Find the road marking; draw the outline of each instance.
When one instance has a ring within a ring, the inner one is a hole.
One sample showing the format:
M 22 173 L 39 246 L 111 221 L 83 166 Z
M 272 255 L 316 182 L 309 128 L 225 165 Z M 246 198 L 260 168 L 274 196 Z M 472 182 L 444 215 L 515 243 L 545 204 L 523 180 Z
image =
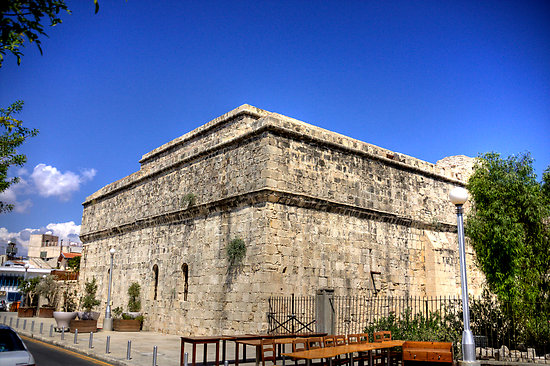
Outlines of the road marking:
M 108 363 L 95 359 L 67 349 L 45 342 L 32 338 L 22 335 L 19 336 L 26 341 L 29 341 L 37 343 L 66 353 L 87 361 L 89 361 L 98 365 L 115 366 L 112 364 Z

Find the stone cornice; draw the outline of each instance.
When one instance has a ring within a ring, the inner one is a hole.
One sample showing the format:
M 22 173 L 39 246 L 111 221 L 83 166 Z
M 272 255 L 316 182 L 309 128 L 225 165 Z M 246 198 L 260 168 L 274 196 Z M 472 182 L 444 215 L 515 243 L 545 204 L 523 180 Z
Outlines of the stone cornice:
M 255 138 L 265 132 L 299 141 L 310 143 L 351 154 L 362 156 L 369 159 L 378 161 L 405 171 L 413 172 L 418 174 L 461 186 L 466 185 L 462 181 L 408 164 L 399 161 L 350 146 L 348 146 L 297 131 L 272 122 L 277 119 L 272 116 L 268 116 L 261 119 L 264 123 L 259 124 L 259 127 L 252 131 L 238 136 L 234 138 L 221 143 L 188 156 L 175 163 L 171 164 L 152 172 L 139 171 L 127 177 L 128 178 L 133 177 L 126 182 L 118 181 L 107 186 L 87 198 L 83 204 L 85 207 L 94 202 L 105 199 L 114 195 L 119 192 L 129 189 L 147 180 L 174 170 L 197 159 L 214 153 L 219 150 L 236 148 L 242 144 Z
M 169 212 L 159 215 L 144 218 L 123 224 L 107 229 L 83 234 L 79 237 L 84 244 L 94 241 L 111 237 L 146 228 L 162 225 L 183 223 L 190 220 L 246 206 L 256 206 L 267 202 L 338 214 L 356 217 L 420 229 L 427 229 L 437 231 L 456 232 L 456 225 L 445 223 L 429 223 L 382 211 L 359 207 L 305 195 L 267 189 L 257 191 L 251 192 L 236 196 L 189 207 L 185 209 Z

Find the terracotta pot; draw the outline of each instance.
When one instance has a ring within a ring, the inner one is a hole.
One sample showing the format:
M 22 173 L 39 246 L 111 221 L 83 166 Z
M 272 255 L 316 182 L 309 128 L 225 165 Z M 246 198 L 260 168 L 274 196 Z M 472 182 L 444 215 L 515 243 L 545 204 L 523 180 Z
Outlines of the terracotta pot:
M 57 327 L 61 329 L 62 328 L 68 329 L 70 320 L 75 319 L 77 315 L 77 312 L 59 312 L 55 311 L 57 312 L 53 312 L 53 317 L 55 318 L 57 325 Z

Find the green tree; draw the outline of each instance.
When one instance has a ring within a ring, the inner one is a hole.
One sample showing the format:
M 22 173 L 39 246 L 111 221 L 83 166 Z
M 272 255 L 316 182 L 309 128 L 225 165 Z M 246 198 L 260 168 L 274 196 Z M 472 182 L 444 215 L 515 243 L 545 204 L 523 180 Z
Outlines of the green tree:
M 96 297 L 98 286 L 95 277 L 93 277 L 92 281 L 87 281 L 85 284 L 85 293 L 81 300 L 81 306 L 86 312 L 90 313 L 92 310 L 92 308 L 100 304 L 100 301 Z
M 514 308 L 533 315 L 550 311 L 550 198 L 549 194 L 550 170 L 545 171 L 542 182 L 538 182 L 532 166 L 533 160 L 529 153 L 503 159 L 498 153 L 488 153 L 480 156 L 467 187 L 473 199 L 473 206 L 466 225 L 466 234 L 471 240 L 478 264 L 485 275 L 490 290 L 498 296 L 499 300 L 512 302 Z
M 33 137 L 38 134 L 38 130 L 34 129 L 30 129 L 23 127 L 22 122 L 13 116 L 22 111 L 23 105 L 23 101 L 17 101 L 6 109 L 0 108 L 0 124 L 2 131 L 0 138 L 0 193 L 3 192 L 18 181 L 18 177 L 8 178 L 8 169 L 12 166 L 23 166 L 27 159 L 24 154 L 18 154 L 17 149 L 28 137 Z M 0 213 L 8 212 L 13 209 L 13 204 L 4 203 L 0 201 Z
M 34 304 L 35 296 L 37 292 L 37 287 L 41 279 L 37 277 L 32 278 L 27 280 L 27 279 L 22 280 L 18 285 L 18 289 L 23 296 L 24 300 L 24 307 L 32 307 Z
M 67 267 L 73 271 L 78 272 L 80 269 L 81 256 L 76 256 L 78 257 L 74 257 L 67 260 Z
M 17 63 L 20 64 L 22 55 L 21 48 L 24 44 L 25 36 L 31 44 L 34 42 L 42 55 L 41 41 L 40 36 L 47 36 L 42 23 L 44 17 L 48 19 L 51 27 L 61 23 L 62 21 L 59 17 L 60 12 L 65 11 L 70 14 L 65 0 L 5 0 L 0 3 L 0 10 L 1 14 L 0 23 L 0 68 L 2 64 L 4 55 L 10 53 L 17 57 Z M 94 0 L 96 13 L 99 11 L 99 5 L 98 0 Z

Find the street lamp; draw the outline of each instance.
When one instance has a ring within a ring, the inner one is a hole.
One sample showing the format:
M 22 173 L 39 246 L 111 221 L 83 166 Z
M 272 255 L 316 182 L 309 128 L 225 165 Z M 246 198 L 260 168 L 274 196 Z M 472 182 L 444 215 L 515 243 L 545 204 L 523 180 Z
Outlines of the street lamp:
M 461 277 L 461 285 L 463 309 L 463 317 L 464 329 L 462 339 L 463 364 L 474 365 L 479 365 L 475 357 L 475 342 L 470 327 L 469 301 L 468 296 L 465 250 L 463 216 L 463 204 L 468 200 L 468 193 L 466 189 L 457 186 L 456 188 L 452 189 L 449 196 L 452 203 L 456 206 L 457 211 L 457 226 L 458 232 L 459 250 Z
M 25 269 L 24 278 L 25 282 L 27 279 L 27 272 L 30 266 L 29 263 L 25 263 L 24 268 Z M 23 307 L 27 306 L 26 301 L 27 303 L 26 298 L 27 297 L 26 295 L 23 299 Z
M 106 310 L 105 316 L 103 324 L 103 330 L 110 331 L 112 331 L 113 327 L 112 328 L 113 322 L 111 315 L 111 293 L 112 281 L 113 263 L 113 259 L 115 252 L 116 252 L 114 248 L 111 248 L 109 252 L 111 257 L 109 276 L 108 297 L 107 305 Z

